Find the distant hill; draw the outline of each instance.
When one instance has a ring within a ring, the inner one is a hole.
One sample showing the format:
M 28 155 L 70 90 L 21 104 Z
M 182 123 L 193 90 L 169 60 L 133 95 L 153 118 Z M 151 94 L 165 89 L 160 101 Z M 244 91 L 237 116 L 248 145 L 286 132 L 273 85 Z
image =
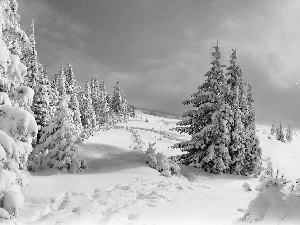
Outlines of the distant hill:
M 156 116 L 163 117 L 171 119 L 175 119 L 182 120 L 182 116 L 180 114 L 176 114 L 162 111 L 158 110 L 150 109 L 139 107 L 135 107 L 136 110 L 140 110 L 145 114 L 153 115 Z

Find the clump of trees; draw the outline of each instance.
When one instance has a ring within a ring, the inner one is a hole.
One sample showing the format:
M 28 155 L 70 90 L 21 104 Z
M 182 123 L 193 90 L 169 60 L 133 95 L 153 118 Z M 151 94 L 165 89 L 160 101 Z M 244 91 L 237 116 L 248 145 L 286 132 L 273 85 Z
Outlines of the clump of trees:
M 243 82 L 242 72 L 241 68 L 237 65 L 237 59 L 236 50 L 232 50 L 229 65 L 225 74 L 224 69 L 226 66 L 220 64 L 221 53 L 218 45 L 213 48 L 211 68 L 205 75 L 206 79 L 204 83 L 199 86 L 197 91 L 193 94 L 189 100 L 183 102 L 184 105 L 192 105 L 192 109 L 183 114 L 183 120 L 178 123 L 177 131 L 191 135 L 191 140 L 178 143 L 173 147 L 178 148 L 187 153 L 182 157 L 184 163 L 196 167 L 202 168 L 206 171 L 214 173 L 224 173 L 248 175 L 256 175 L 260 172 L 261 156 L 261 149 L 259 145 L 259 141 L 256 135 L 255 122 L 255 110 L 253 104 L 252 89 L 250 85 Z
M 282 123 L 279 123 L 281 124 L 277 127 L 276 128 L 274 124 L 272 124 L 271 131 L 271 135 L 276 136 L 276 139 L 280 141 L 286 143 L 284 142 L 288 142 L 291 143 L 293 140 L 293 132 L 292 132 L 290 124 L 289 124 L 287 129 L 286 130 L 285 135 L 284 133 L 282 125 Z

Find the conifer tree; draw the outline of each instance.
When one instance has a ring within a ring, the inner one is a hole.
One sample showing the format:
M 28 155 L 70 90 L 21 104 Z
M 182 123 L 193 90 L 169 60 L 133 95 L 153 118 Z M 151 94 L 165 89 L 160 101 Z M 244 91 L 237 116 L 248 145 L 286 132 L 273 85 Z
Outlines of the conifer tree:
M 66 83 L 66 79 L 65 72 L 63 67 L 62 66 L 57 76 L 57 85 L 56 90 L 58 91 L 60 98 L 60 99 L 65 97 L 67 94 Z
M 0 167 L 1 173 L 0 177 L 1 187 L 0 194 L 1 196 L 0 201 L 1 217 L 9 219 L 17 216 L 24 203 L 24 198 L 20 190 L 24 188 L 28 185 L 26 168 L 28 156 L 32 150 L 31 144 L 37 133 L 37 126 L 33 115 L 27 111 L 19 107 L 18 104 L 12 104 L 12 99 L 10 94 L 3 92 L 4 90 L 8 92 L 12 88 L 15 92 L 14 99 L 17 103 L 21 99 L 27 107 L 31 106 L 33 94 L 33 90 L 29 87 L 19 86 L 24 82 L 24 78 L 27 68 L 20 60 L 22 57 L 22 52 L 20 48 L 24 48 L 29 44 L 29 40 L 24 31 L 20 29 L 19 18 L 17 11 L 18 3 L 14 0 L 3 0 L 0 5 L 0 15 L 1 19 L 0 36 L 0 53 L 1 57 L 0 64 L 0 77 L 1 89 L 0 96 L 1 100 L 0 105 L 0 156 L 1 154 Z M 2 223 L 6 221 L 1 219 Z
M 53 168 L 64 169 L 71 172 L 78 172 L 86 169 L 86 164 L 83 160 L 78 160 L 76 156 L 76 146 L 73 144 L 76 140 L 74 135 L 74 131 L 76 128 L 71 119 L 71 112 L 68 106 L 68 101 L 65 96 L 62 96 L 57 109 L 55 115 L 51 121 L 50 125 L 46 126 L 45 128 L 39 144 L 34 150 L 35 155 L 28 168 L 33 171 L 37 169 L 41 169 L 49 167 Z
M 120 83 L 118 80 L 116 84 L 114 87 L 113 91 L 113 95 L 111 99 L 111 108 L 115 115 L 116 115 L 118 123 L 119 122 L 124 122 L 128 120 L 128 116 L 127 105 L 126 101 L 125 96 L 122 91 L 120 87 Z
M 237 58 L 236 54 L 236 50 L 233 50 L 230 59 L 230 65 L 227 69 L 228 71 L 227 75 L 228 79 L 227 83 L 229 88 L 228 88 L 226 96 L 226 100 L 231 107 L 233 112 L 233 120 L 231 124 L 232 128 L 231 137 L 230 151 L 231 161 L 231 169 L 230 173 L 235 174 L 240 174 L 244 164 L 245 158 L 245 147 L 244 142 L 245 136 L 244 134 L 245 130 L 244 125 L 242 122 L 242 113 L 240 107 L 240 100 L 243 87 L 242 72 L 240 68 L 236 63 Z
M 72 113 L 72 119 L 76 128 L 76 132 L 75 134 L 77 138 L 79 138 L 81 133 L 83 130 L 83 128 L 81 120 L 81 115 L 79 107 L 79 104 L 77 96 L 78 94 L 79 86 L 75 78 L 72 67 L 69 63 L 68 66 L 68 68 L 65 73 L 66 81 L 65 86 L 66 84 L 66 92 L 68 96 L 69 100 L 69 108 L 71 109 Z
M 286 139 L 289 143 L 292 142 L 293 138 L 293 135 L 291 130 L 290 123 L 289 125 L 286 132 Z
M 80 107 L 82 126 L 83 124 L 84 129 L 88 130 L 92 134 L 95 130 L 97 125 L 96 118 L 92 103 L 91 97 L 91 93 L 90 82 L 87 81 L 85 85 L 85 89 L 84 92 L 81 93 L 81 98 L 80 96 L 81 102 Z
M 285 142 L 284 137 L 282 126 L 282 124 L 281 122 L 278 128 L 277 126 L 276 133 L 276 139 L 282 142 Z
M 50 98 L 51 90 L 50 83 L 47 76 L 46 66 L 44 70 L 41 74 L 39 78 L 38 83 L 35 89 L 35 92 L 33 100 L 32 110 L 34 114 L 36 121 L 40 128 L 40 129 L 37 136 L 37 143 L 38 143 L 42 133 L 42 128 L 48 125 L 51 119 L 51 111 Z
M 29 28 L 28 35 L 30 42 L 30 46 L 26 52 L 25 52 L 23 60 L 25 63 L 27 67 L 27 74 L 25 77 L 25 85 L 34 89 L 38 83 L 39 77 L 39 70 L 38 66 L 39 66 L 37 59 L 36 43 L 35 39 L 34 26 L 34 20 L 32 20 L 32 22 Z
M 206 78 L 205 82 L 199 87 L 197 92 L 192 95 L 192 99 L 184 102 L 183 104 L 187 105 L 192 104 L 192 106 L 196 108 L 187 112 L 183 115 L 185 119 L 177 124 L 181 126 L 176 129 L 181 133 L 184 132 L 189 134 L 193 137 L 190 141 L 182 142 L 174 146 L 188 152 L 185 161 L 186 163 L 214 173 L 227 172 L 229 171 L 230 161 L 229 148 L 230 139 L 229 128 L 233 113 L 230 107 L 225 101 L 224 95 L 225 93 L 226 80 L 223 74 L 222 66 L 220 63 L 220 59 L 221 55 L 218 46 L 214 46 L 215 51 L 212 53 L 213 59 L 211 69 L 205 74 Z
M 110 113 L 110 109 L 109 105 L 107 101 L 107 95 L 104 82 L 103 79 L 99 86 L 99 106 L 98 111 L 99 109 L 99 123 L 100 125 L 105 127 L 106 126 L 112 125 L 111 117 Z
M 91 88 L 91 95 L 92 105 L 95 113 L 97 124 L 100 124 L 101 116 L 100 96 L 100 94 L 98 78 L 96 76 L 91 78 L 90 86 Z
M 272 124 L 271 131 L 271 135 L 277 134 L 276 133 L 276 129 L 274 125 L 275 124 Z

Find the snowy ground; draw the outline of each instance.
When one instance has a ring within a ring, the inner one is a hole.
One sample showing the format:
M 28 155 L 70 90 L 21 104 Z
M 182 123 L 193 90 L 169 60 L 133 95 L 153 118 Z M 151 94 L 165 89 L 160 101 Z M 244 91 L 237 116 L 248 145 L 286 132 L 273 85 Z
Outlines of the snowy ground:
M 179 150 L 169 148 L 176 142 L 188 139 L 188 136 L 179 134 L 169 129 L 175 126 L 176 120 L 147 115 L 137 111 L 137 118 L 132 119 L 126 124 L 119 126 L 115 129 L 102 132 L 79 145 L 79 155 L 88 161 L 88 172 L 80 174 L 64 174 L 57 171 L 41 171 L 29 174 L 30 184 L 24 192 L 26 200 L 25 206 L 16 220 L 8 221 L 0 220 L 0 223 L 15 224 L 125 224 L 129 225 L 146 224 L 247 224 L 243 219 L 243 215 L 250 201 L 254 199 L 258 192 L 253 189 L 259 184 L 258 179 L 229 175 L 215 175 L 206 173 L 198 169 L 181 165 L 181 171 L 179 176 L 169 178 L 161 176 L 159 172 L 147 166 L 145 162 L 144 153 L 148 146 L 148 142 L 156 142 L 156 149 L 168 156 L 182 154 Z M 285 144 L 268 138 L 271 127 L 262 125 L 256 125 L 263 150 L 263 159 L 270 157 L 275 169 L 279 169 L 291 180 L 299 178 L 300 164 L 300 139 L 295 140 L 292 144 Z M 248 192 L 242 187 L 246 181 L 254 191 Z M 264 224 L 263 220 L 257 224 Z

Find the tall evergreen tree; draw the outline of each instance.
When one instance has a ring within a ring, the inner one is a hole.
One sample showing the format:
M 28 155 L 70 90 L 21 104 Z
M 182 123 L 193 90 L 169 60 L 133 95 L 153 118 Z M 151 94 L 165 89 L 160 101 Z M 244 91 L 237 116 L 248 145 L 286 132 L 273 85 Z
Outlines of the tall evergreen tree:
M 78 94 L 79 86 L 75 78 L 72 67 L 69 63 L 68 65 L 68 69 L 65 72 L 66 82 L 65 84 L 66 88 L 66 92 L 68 96 L 69 100 L 69 108 L 70 108 L 72 112 L 72 116 L 74 124 L 76 128 L 76 137 L 79 138 L 81 133 L 83 130 L 83 128 L 81 120 L 81 114 L 80 112 L 78 98 L 77 99 Z
M 14 92 L 14 100 L 18 101 L 22 100 L 26 106 L 30 107 L 32 102 L 33 90 L 28 87 L 20 86 L 23 82 L 24 75 L 26 74 L 26 66 L 20 60 L 22 57 L 22 52 L 20 48 L 26 47 L 29 42 L 28 38 L 24 31 L 20 29 L 19 18 L 17 11 L 18 3 L 14 0 L 9 1 L 1 1 L 0 8 L 1 25 L 0 29 L 0 53 L 1 57 L 0 64 L 0 84 L 1 82 L 0 93 L 1 100 L 0 107 L 0 146 L 1 158 L 0 163 L 1 173 L 0 177 L 1 183 L 1 198 L 0 202 L 1 216 L 1 222 L 5 223 L 4 218 L 9 219 L 17 216 L 24 202 L 24 198 L 21 189 L 25 188 L 28 184 L 26 168 L 28 156 L 32 150 L 32 141 L 36 136 L 38 129 L 33 115 L 27 111 L 19 107 L 18 104 L 11 104 L 12 97 L 7 93 L 12 88 Z
M 99 86 L 99 120 L 99 124 L 102 126 L 112 125 L 111 117 L 110 113 L 110 109 L 109 105 L 107 101 L 107 95 L 104 82 L 103 79 Z
M 35 39 L 34 26 L 34 21 L 33 19 L 28 32 L 28 36 L 30 41 L 30 46 L 27 51 L 28 52 L 25 52 L 23 60 L 25 63 L 27 67 L 27 74 L 25 77 L 25 85 L 30 87 L 34 89 L 38 83 L 39 77 L 39 65 L 37 59 L 36 43 Z
M 58 91 L 60 98 L 61 99 L 65 97 L 66 97 L 67 93 L 66 84 L 66 80 L 65 71 L 63 67 L 62 66 L 58 74 L 57 79 L 57 88 L 56 90 Z
M 91 78 L 90 86 L 91 88 L 91 95 L 92 105 L 95 113 L 97 124 L 100 124 L 101 113 L 100 98 L 99 82 L 97 77 L 96 76 Z
M 65 96 L 60 99 L 55 115 L 51 121 L 50 125 L 45 127 L 45 131 L 42 136 L 40 140 L 40 144 L 34 149 L 35 154 L 29 166 L 30 170 L 34 171 L 37 169 L 41 169 L 49 167 L 53 168 L 64 169 L 71 172 L 78 172 L 86 168 L 86 164 L 83 160 L 78 160 L 76 156 L 76 148 L 74 144 L 75 140 L 74 132 L 75 126 L 71 120 L 71 112 L 68 106 L 68 101 Z
M 220 59 L 221 55 L 218 46 L 214 46 L 215 51 L 212 53 L 213 59 L 211 69 L 205 74 L 206 78 L 205 82 L 200 86 L 198 87 L 198 91 L 192 95 L 192 99 L 184 102 L 183 104 L 187 105 L 192 104 L 192 106 L 196 108 L 184 113 L 184 120 L 178 123 L 179 127 L 177 129 L 180 133 L 184 132 L 190 134 L 192 137 L 190 141 L 182 142 L 174 146 L 188 152 L 185 161 L 186 163 L 214 173 L 225 172 L 229 172 L 230 158 L 228 147 L 230 142 L 230 136 L 229 132 L 230 128 L 230 122 L 233 113 L 230 107 L 225 101 L 224 94 L 225 94 L 226 80 L 223 74 L 222 66 L 220 63 Z
M 92 103 L 91 97 L 91 93 L 90 82 L 87 81 L 86 83 L 84 92 L 81 93 L 81 102 L 80 106 L 81 116 L 82 126 L 83 124 L 84 129 L 89 130 L 92 134 L 96 128 L 97 125 L 96 118 Z
M 247 88 L 244 92 L 246 97 L 246 105 L 242 112 L 244 116 L 245 137 L 245 144 L 246 148 L 245 157 L 244 167 L 242 171 L 242 174 L 248 175 L 255 174 L 259 173 L 259 171 L 261 163 L 261 152 L 260 143 L 258 138 L 256 135 L 255 115 L 255 111 L 253 105 L 254 101 L 252 95 L 252 89 L 251 85 L 248 85 L 248 90 Z
M 284 137 L 282 126 L 282 124 L 281 122 L 278 128 L 277 126 L 276 133 L 276 139 L 282 142 L 285 142 Z
M 274 125 L 275 124 L 272 124 L 271 131 L 271 135 L 277 134 L 276 133 L 276 129 Z
M 116 115 L 118 123 L 119 122 L 124 122 L 128 120 L 128 116 L 127 103 L 124 95 L 120 87 L 120 83 L 118 80 L 116 84 L 114 87 L 113 91 L 113 95 L 111 99 L 111 106 L 110 106 L 115 115 Z
M 242 113 L 240 107 L 240 100 L 243 87 L 242 72 L 240 68 L 236 63 L 237 58 L 236 54 L 236 50 L 233 50 L 230 59 L 230 64 L 227 68 L 228 72 L 227 73 L 228 79 L 227 83 L 229 88 L 226 93 L 226 100 L 231 107 L 233 112 L 233 118 L 231 132 L 230 157 L 231 155 L 231 169 L 230 173 L 235 174 L 240 174 L 242 169 L 244 165 L 245 157 L 245 146 L 243 141 L 245 138 L 245 134 L 244 136 L 245 130 L 244 125 L 242 122 Z
M 34 114 L 36 121 L 40 128 L 37 137 L 37 143 L 38 143 L 42 133 L 42 128 L 48 125 L 51 119 L 51 110 L 50 99 L 51 89 L 49 80 L 48 80 L 46 68 L 45 69 L 40 75 L 38 83 L 36 86 L 33 101 L 32 110 Z
M 293 138 L 293 135 L 291 130 L 290 123 L 289 125 L 286 132 L 286 139 L 289 143 L 292 142 Z

